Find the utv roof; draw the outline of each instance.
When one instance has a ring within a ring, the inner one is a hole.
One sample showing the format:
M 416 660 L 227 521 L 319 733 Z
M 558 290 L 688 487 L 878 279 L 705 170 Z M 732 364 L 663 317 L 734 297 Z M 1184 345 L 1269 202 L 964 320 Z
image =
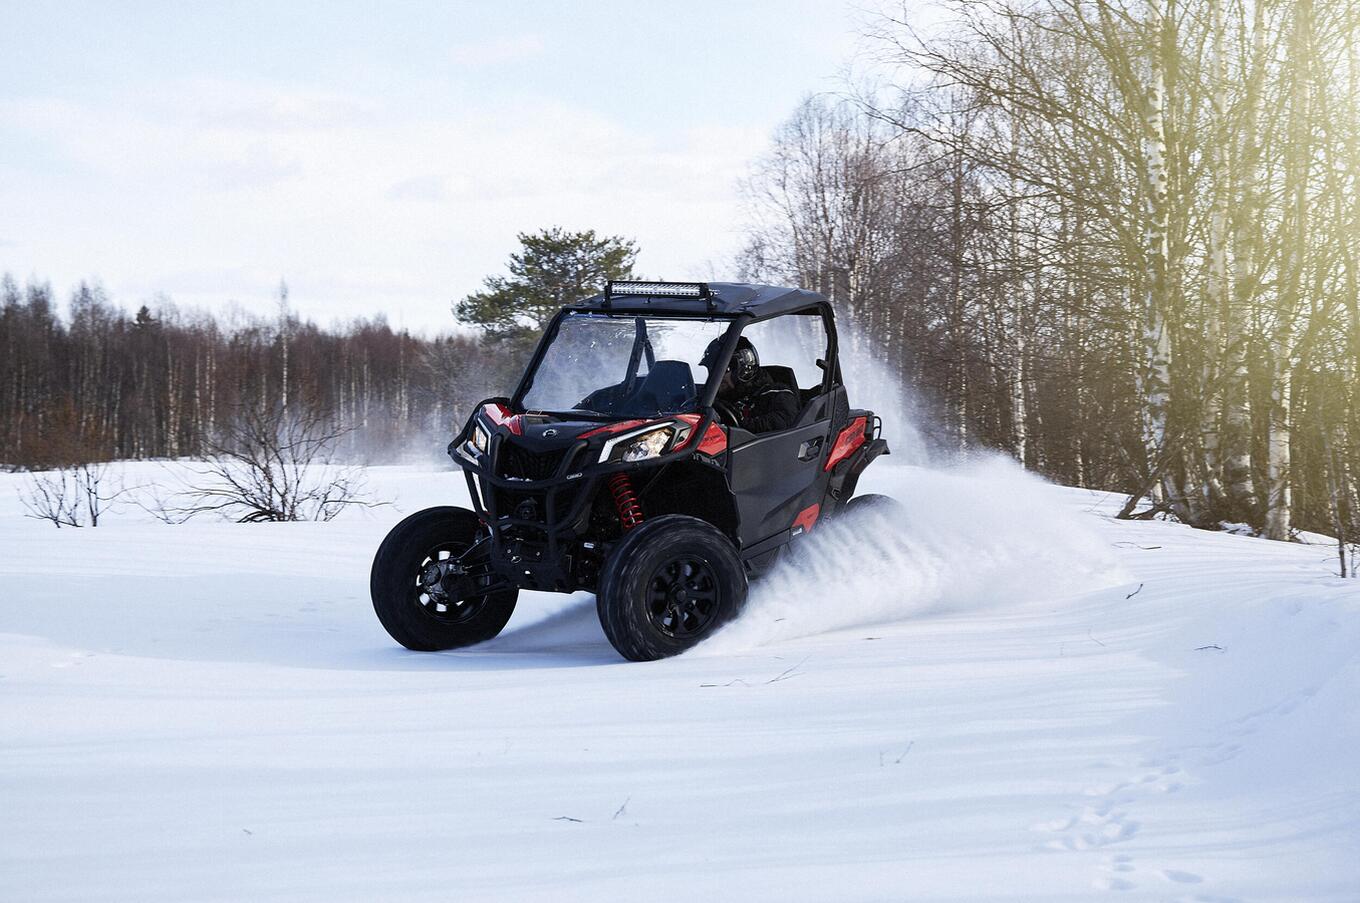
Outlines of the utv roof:
M 831 310 L 829 302 L 820 294 L 802 289 L 756 284 L 713 282 L 614 282 L 607 283 L 605 291 L 570 308 L 574 310 L 607 312 L 708 314 L 723 316 L 747 315 L 761 319 L 813 309 Z

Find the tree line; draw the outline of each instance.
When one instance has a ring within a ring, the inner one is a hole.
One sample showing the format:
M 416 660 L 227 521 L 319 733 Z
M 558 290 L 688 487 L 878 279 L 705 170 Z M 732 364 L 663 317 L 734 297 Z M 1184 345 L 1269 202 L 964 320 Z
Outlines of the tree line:
M 122 459 L 229 456 L 269 445 L 269 432 L 303 431 L 309 439 L 324 435 L 328 451 L 349 459 L 392 459 L 418 448 L 441 449 L 478 401 L 510 390 L 547 319 L 561 306 L 595 294 L 606 280 L 631 278 L 638 247 L 625 238 L 551 228 L 519 235 L 521 249 L 509 256 L 508 275 L 488 277 L 485 289 L 453 304 L 453 316 L 476 331 L 427 338 L 392 329 L 381 316 L 325 330 L 289 309 L 287 285 L 280 282 L 276 317 L 184 311 L 164 297 L 129 316 L 98 284 L 80 283 L 62 306 L 49 283 L 34 280 L 21 287 L 11 274 L 0 275 L 0 465 L 36 469 Z
M 439 448 L 478 400 L 501 392 L 515 363 L 506 349 L 485 343 L 470 334 L 425 338 L 392 328 L 380 317 L 326 330 L 288 310 L 286 287 L 282 286 L 277 317 L 185 312 L 166 299 L 127 314 L 96 284 L 81 283 L 68 297 L 64 316 L 50 284 L 35 280 L 22 287 L 8 273 L 0 278 L 0 464 L 33 469 L 115 459 L 204 456 L 262 412 L 295 412 L 298 418 L 324 418 L 327 429 L 340 433 L 339 448 L 349 458 L 392 457 L 419 447 Z
M 1166 512 L 1199 527 L 1243 522 L 1278 540 L 1300 527 L 1355 537 L 1360 446 L 1360 189 L 1360 7 L 1331 0 L 947 0 L 943 19 L 923 34 L 902 17 L 881 16 L 865 36 L 888 77 L 871 88 L 808 99 L 782 127 L 744 185 L 753 227 L 741 263 L 747 277 L 796 282 L 829 292 L 900 378 L 932 404 L 937 440 L 957 448 L 995 447 L 1062 483 L 1127 491 L 1132 517 Z

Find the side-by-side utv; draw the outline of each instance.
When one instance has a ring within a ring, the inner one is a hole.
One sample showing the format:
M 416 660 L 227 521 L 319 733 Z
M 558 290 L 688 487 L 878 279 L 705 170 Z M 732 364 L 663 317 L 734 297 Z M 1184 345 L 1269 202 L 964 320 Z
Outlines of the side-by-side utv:
M 604 633 L 623 657 L 643 661 L 673 655 L 693 646 L 739 610 L 749 579 L 769 570 L 789 544 L 853 504 L 856 482 L 869 463 L 888 450 L 873 412 L 851 408 L 839 368 L 834 312 L 822 295 L 799 289 L 731 283 L 612 282 L 601 294 L 561 310 L 550 323 L 513 395 L 484 400 L 448 447 L 465 473 L 473 508 L 435 507 L 412 514 L 392 529 L 375 555 L 370 588 L 377 615 L 391 636 L 410 649 L 432 651 L 469 645 L 497 636 L 511 616 L 520 589 L 558 592 L 593 591 Z M 782 394 L 785 422 L 754 428 L 732 390 L 729 365 L 745 367 L 771 397 Z

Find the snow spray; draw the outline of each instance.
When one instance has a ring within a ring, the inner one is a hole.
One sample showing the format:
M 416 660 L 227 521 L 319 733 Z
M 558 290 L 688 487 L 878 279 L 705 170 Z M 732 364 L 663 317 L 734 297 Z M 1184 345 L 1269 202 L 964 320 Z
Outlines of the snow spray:
M 823 521 L 767 576 L 752 583 L 744 614 L 698 647 L 697 654 L 722 653 L 843 628 L 901 620 L 926 614 L 1001 606 L 1076 593 L 1118 583 L 1122 579 L 1111 548 L 1095 532 L 1076 502 L 1065 506 L 1058 491 L 1000 454 L 974 455 L 963 461 L 932 463 L 908 397 L 883 366 L 851 350 L 866 348 L 865 342 L 846 342 L 841 363 L 852 405 L 879 413 L 892 454 L 875 460 L 862 477 L 856 494 L 881 493 L 900 502 L 900 511 L 873 509 Z

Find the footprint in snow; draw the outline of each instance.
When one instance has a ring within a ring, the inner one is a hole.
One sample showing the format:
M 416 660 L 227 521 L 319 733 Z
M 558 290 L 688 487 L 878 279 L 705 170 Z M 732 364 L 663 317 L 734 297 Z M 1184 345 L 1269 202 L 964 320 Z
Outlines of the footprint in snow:
M 1132 862 L 1132 857 L 1125 854 L 1120 854 L 1109 857 L 1107 868 L 1111 871 L 1124 873 L 1134 871 L 1135 868 Z
M 1135 889 L 1137 884 L 1126 879 L 1114 877 L 1106 877 L 1097 879 L 1093 882 L 1093 886 L 1098 890 L 1119 891 L 1125 891 Z
M 1081 840 L 1085 848 L 1096 848 L 1130 839 L 1137 833 L 1140 827 L 1138 822 L 1125 820 L 1122 814 L 1111 818 L 1098 832 L 1090 833 L 1083 835 Z

